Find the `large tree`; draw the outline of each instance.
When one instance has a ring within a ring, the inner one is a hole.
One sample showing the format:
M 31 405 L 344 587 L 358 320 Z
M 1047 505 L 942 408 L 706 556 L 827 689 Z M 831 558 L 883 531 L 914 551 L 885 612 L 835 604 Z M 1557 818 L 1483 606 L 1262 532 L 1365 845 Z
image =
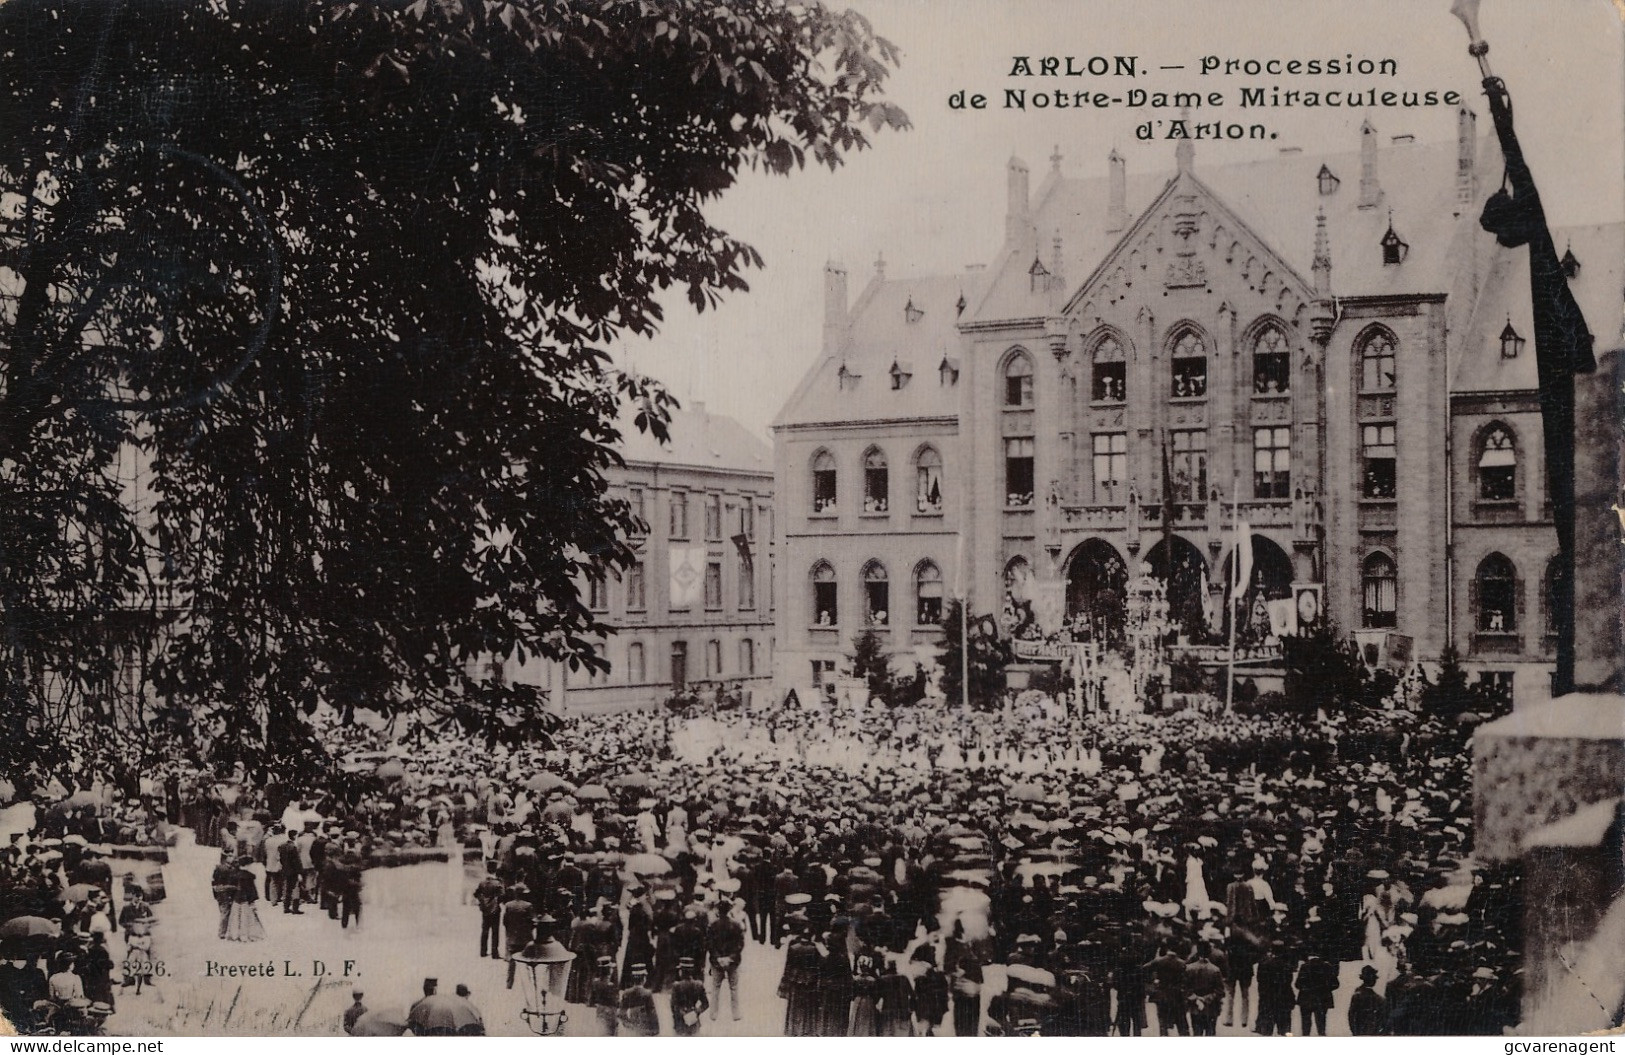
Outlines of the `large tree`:
M 751 166 L 782 174 L 810 162 L 834 168 L 875 130 L 907 122 L 879 93 L 896 53 L 859 14 L 773 0 L 429 0 L 400 4 L 250 0 L 10 0 L 0 13 L 0 591 L 0 749 L 17 759 L 50 744 L 68 714 L 111 723 L 110 691 L 133 651 L 157 696 L 194 714 L 251 763 L 297 747 L 303 711 L 319 703 L 389 711 L 405 700 L 453 699 L 465 727 L 522 721 L 514 694 L 475 693 L 464 670 L 479 655 L 541 656 L 598 667 L 593 638 L 605 629 L 575 594 L 580 576 L 602 576 L 629 561 L 630 508 L 605 491 L 624 413 L 660 435 L 671 402 L 657 386 L 612 369 L 604 347 L 618 336 L 656 330 L 662 291 L 677 286 L 698 309 L 741 289 L 757 253 L 707 222 L 703 208 Z

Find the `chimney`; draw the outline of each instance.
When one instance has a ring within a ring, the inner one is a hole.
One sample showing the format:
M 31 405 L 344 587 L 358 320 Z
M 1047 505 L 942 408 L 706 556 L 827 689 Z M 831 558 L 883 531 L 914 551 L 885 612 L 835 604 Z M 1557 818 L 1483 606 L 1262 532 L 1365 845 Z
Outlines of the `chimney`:
M 1457 203 L 1465 205 L 1474 201 L 1477 193 L 1475 168 L 1477 147 L 1476 114 L 1464 105 L 1458 111 Z
M 1382 199 L 1382 192 L 1378 182 L 1377 165 L 1378 135 L 1368 118 L 1362 124 L 1360 131 L 1361 138 L 1360 145 L 1361 177 L 1358 207 L 1362 209 L 1372 208 L 1379 204 Z
M 1126 161 L 1114 148 L 1108 156 L 1108 173 L 1109 199 L 1106 232 L 1121 232 L 1128 225 L 1128 216 L 1126 206 Z
M 824 270 L 824 313 L 822 350 L 825 355 L 835 355 L 843 350 L 848 307 L 847 274 L 843 266 L 835 261 L 828 261 Z
M 1007 165 L 1007 206 L 1005 230 L 1005 241 L 1009 244 L 1030 241 L 1029 204 L 1029 171 L 1026 163 L 1013 155 Z

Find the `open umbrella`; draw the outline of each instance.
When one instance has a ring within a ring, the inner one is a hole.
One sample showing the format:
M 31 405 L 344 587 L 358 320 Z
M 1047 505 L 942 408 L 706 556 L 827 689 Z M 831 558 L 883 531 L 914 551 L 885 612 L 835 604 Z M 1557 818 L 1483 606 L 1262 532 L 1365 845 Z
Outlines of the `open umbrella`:
M 1019 801 L 1036 802 L 1044 801 L 1047 795 L 1043 788 L 1035 783 L 1028 782 L 1014 785 L 1008 793 L 1008 797 Z
M 403 779 L 407 773 L 403 764 L 397 760 L 389 760 L 379 764 L 375 771 L 378 776 L 387 780 L 396 780 Z
M 553 773 L 544 771 L 535 774 L 524 782 L 524 788 L 534 792 L 545 793 L 561 788 L 573 790 L 573 786 L 563 778 Z
M 423 998 L 413 1005 L 408 1015 L 408 1026 L 419 1036 L 427 1034 L 451 1035 L 467 1027 L 481 1024 L 480 1015 L 469 1001 L 454 994 L 436 993 Z
M 352 1035 L 366 1037 L 392 1037 L 401 1036 L 407 1028 L 407 1019 L 405 1011 L 397 1006 L 369 1011 L 358 1018 L 352 1029 Z
M 0 779 L 0 804 L 7 804 L 15 797 L 16 793 L 15 785 L 10 780 Z
M 640 853 L 631 855 L 626 859 L 625 866 L 626 871 L 634 875 L 645 876 L 663 875 L 668 874 L 672 871 L 672 865 L 667 859 L 659 855 L 650 853 Z
M 612 798 L 608 788 L 601 784 L 593 783 L 580 788 L 575 794 L 578 799 L 584 801 L 606 801 Z
M 57 923 L 39 916 L 20 916 L 8 920 L 0 925 L 0 940 L 50 939 L 60 936 L 60 927 Z
M 79 791 L 62 800 L 61 806 L 70 809 L 97 805 L 101 799 L 92 791 Z
M 650 776 L 634 773 L 621 775 L 609 780 L 610 785 L 620 788 L 629 788 L 646 789 L 652 786 L 654 782 Z
M 67 904 L 85 901 L 96 888 L 90 884 L 76 883 L 68 886 L 61 892 L 59 899 L 62 903 Z

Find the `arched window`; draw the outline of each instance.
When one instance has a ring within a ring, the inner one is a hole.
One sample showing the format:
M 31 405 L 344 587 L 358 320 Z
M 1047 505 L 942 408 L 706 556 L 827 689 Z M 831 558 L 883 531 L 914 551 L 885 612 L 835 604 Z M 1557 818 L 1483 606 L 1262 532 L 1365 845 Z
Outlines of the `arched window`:
M 1207 357 L 1205 348 L 1201 340 L 1194 332 L 1186 331 L 1180 335 L 1174 346 L 1171 357 L 1172 377 L 1171 395 L 1182 398 L 1204 398 L 1207 393 Z
M 1562 563 L 1559 557 L 1553 557 L 1547 562 L 1543 576 L 1541 602 L 1544 634 L 1549 637 L 1557 634 L 1556 619 L 1557 590 L 1562 572 Z
M 890 616 L 889 593 L 889 584 L 885 567 L 877 561 L 868 564 L 863 571 L 864 592 L 867 624 L 874 627 L 884 627 L 889 625 Z
M 631 643 L 628 650 L 628 684 L 635 685 L 642 684 L 646 678 L 646 662 L 644 646 L 640 643 Z
M 932 626 L 939 625 L 942 619 L 943 583 L 941 572 L 933 562 L 924 561 L 916 568 L 915 581 L 917 605 L 916 616 L 916 624 L 922 626 Z
M 1253 347 L 1253 383 L 1255 393 L 1266 395 L 1290 392 L 1291 358 L 1286 337 L 1279 328 L 1271 326 L 1259 333 Z
M 1362 621 L 1365 628 L 1376 629 L 1397 627 L 1397 571 L 1393 560 L 1384 554 L 1376 553 L 1367 558 L 1362 567 Z
M 871 448 L 864 457 L 864 488 L 863 511 L 867 513 L 886 513 L 889 509 L 889 476 L 887 463 L 884 453 L 877 448 Z
M 927 514 L 941 513 L 943 508 L 942 485 L 942 460 L 940 455 L 933 447 L 925 447 L 919 452 L 916 462 L 917 473 L 916 508 L 918 513 Z
M 739 643 L 739 670 L 742 675 L 753 676 L 756 672 L 755 644 L 751 638 L 742 638 Z
M 1028 562 L 1024 557 L 1018 556 L 1013 558 L 1006 564 L 1004 572 L 1004 583 L 1007 594 L 1016 601 L 1028 600 L 1032 572 Z
M 1498 424 L 1488 429 L 1483 436 L 1481 451 L 1478 459 L 1479 497 L 1486 501 L 1512 501 L 1516 495 L 1516 449 L 1512 433 L 1505 427 Z
M 1113 337 L 1107 336 L 1096 345 L 1093 354 L 1093 372 L 1092 399 L 1097 402 L 1120 403 L 1126 401 L 1126 366 L 1124 350 L 1120 342 Z
M 1396 352 L 1393 340 L 1384 331 L 1374 331 L 1363 340 L 1360 350 L 1361 390 L 1393 390 L 1396 386 Z
M 1032 506 L 1034 494 L 1034 462 L 1035 440 L 1030 437 L 1010 437 L 1005 439 L 1005 460 L 1006 506 L 1019 508 Z
M 820 450 L 815 456 L 812 465 L 813 513 L 836 513 L 837 493 L 837 469 L 834 457 L 827 451 Z
M 1517 629 L 1517 585 L 1515 567 L 1509 558 L 1499 553 L 1491 553 L 1480 562 L 1475 576 L 1477 619 L 1478 630 L 1487 633 L 1514 633 Z
M 839 622 L 837 580 L 835 570 L 826 562 L 821 561 L 812 568 L 811 576 L 813 591 L 813 622 L 819 626 L 836 626 Z
M 720 641 L 716 639 L 710 639 L 706 646 L 706 673 L 708 678 L 714 678 L 722 675 L 722 655 Z
M 1024 354 L 1018 354 L 1011 357 L 1005 368 L 1004 404 L 1009 407 L 1022 407 L 1031 406 L 1033 402 L 1033 368 L 1031 360 Z

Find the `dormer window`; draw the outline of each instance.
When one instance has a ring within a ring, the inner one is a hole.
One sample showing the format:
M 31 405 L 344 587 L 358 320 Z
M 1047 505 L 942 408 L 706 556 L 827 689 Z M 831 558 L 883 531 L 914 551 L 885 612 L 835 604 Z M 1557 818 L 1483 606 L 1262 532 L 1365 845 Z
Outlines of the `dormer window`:
M 1560 268 L 1566 279 L 1574 279 L 1578 274 L 1581 267 L 1580 262 L 1569 246 L 1560 261 Z
M 963 294 L 961 294 L 956 302 L 956 316 L 961 316 L 966 307 L 968 306 L 967 301 Z
M 1391 216 L 1389 226 L 1382 239 L 1381 244 L 1383 255 L 1383 261 L 1385 265 L 1397 265 L 1402 263 L 1408 253 L 1408 244 L 1399 237 L 1392 226 Z
M 1047 280 L 1050 274 L 1048 270 L 1036 256 L 1029 270 L 1031 292 L 1036 292 L 1042 289 L 1047 289 L 1048 285 Z
M 906 304 L 904 309 L 905 319 L 907 323 L 912 324 L 919 322 L 924 314 L 923 310 L 915 306 L 911 297 Z
M 939 365 L 939 383 L 944 387 L 956 385 L 960 371 L 959 364 L 957 360 L 945 356 Z
M 838 387 L 842 390 L 855 389 L 862 376 L 851 370 L 844 362 L 838 372 Z
M 1509 316 L 1507 322 L 1499 337 L 1502 359 L 1513 359 L 1517 358 L 1526 340 L 1513 328 Z
M 1335 192 L 1340 184 L 1340 180 L 1324 163 L 1320 168 L 1317 178 L 1319 192 L 1322 196 L 1329 195 Z
M 891 387 L 894 391 L 902 389 L 912 376 L 911 368 L 895 359 L 889 371 L 891 382 Z

